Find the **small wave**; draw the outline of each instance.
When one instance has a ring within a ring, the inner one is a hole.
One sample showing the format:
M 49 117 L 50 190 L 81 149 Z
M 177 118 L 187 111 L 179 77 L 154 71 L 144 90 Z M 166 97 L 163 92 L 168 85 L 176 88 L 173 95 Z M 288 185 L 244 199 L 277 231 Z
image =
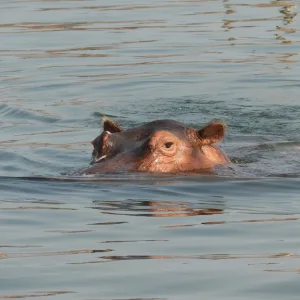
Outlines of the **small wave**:
M 58 121 L 59 121 L 59 119 L 51 116 L 47 116 L 45 112 L 41 111 L 30 111 L 15 107 L 8 106 L 7 104 L 3 104 L 1 105 L 0 106 L 0 115 L 1 121 L 9 121 L 14 120 L 18 122 L 30 123 L 30 121 L 37 122 L 50 123 L 54 123 Z

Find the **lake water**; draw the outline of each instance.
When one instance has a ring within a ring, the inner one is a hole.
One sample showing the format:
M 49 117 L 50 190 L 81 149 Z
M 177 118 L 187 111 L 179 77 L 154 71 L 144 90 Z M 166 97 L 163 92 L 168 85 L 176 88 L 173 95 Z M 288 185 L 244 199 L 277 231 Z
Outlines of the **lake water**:
M 299 227 L 300 213 L 300 34 L 299 7 L 297 1 L 165 0 L 100 1 L 38 0 L 1 0 L 0 15 L 0 92 L 0 298 L 109 300 L 213 299 L 299 299 L 300 247 Z M 214 176 L 196 175 L 161 175 L 113 174 L 92 178 L 67 176 L 72 172 L 88 165 L 92 150 L 90 141 L 100 133 L 100 115 L 110 116 L 126 128 L 156 119 L 171 118 L 198 127 L 214 119 L 225 121 L 228 127 L 227 136 L 221 146 L 232 160 L 232 172 Z

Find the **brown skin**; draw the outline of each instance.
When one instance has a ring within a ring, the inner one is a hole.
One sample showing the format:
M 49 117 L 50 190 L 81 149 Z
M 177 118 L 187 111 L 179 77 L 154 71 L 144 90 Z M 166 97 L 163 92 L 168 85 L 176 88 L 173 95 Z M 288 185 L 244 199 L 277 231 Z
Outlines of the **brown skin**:
M 93 166 L 86 170 L 84 174 L 94 174 L 102 172 L 119 171 L 169 172 L 205 171 L 212 170 L 218 165 L 228 164 L 229 160 L 215 144 L 223 139 L 225 132 L 225 125 L 220 122 L 213 122 L 199 130 L 187 127 L 182 123 L 171 120 L 159 120 L 148 123 L 141 126 L 125 130 L 112 120 L 105 118 L 103 125 L 103 132 L 96 138 L 92 142 L 94 149 L 92 157 L 92 162 Z

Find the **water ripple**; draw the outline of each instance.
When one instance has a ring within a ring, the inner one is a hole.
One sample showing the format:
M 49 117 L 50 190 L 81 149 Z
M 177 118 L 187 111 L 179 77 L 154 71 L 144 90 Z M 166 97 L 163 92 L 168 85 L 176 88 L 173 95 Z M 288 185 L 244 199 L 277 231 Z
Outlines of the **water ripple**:
M 1 3 L 0 89 L 1 93 L 0 106 L 0 242 L 0 298 L 16 298 L 51 297 L 70 299 L 160 300 L 165 299 L 299 299 L 299 243 L 297 223 L 299 219 L 300 142 L 299 127 L 300 114 L 299 95 L 299 10 L 297 1 L 237 1 L 193 0 L 112 2 L 96 0 L 83 1 L 65 0 L 8 0 Z M 157 119 L 175 119 L 197 128 L 215 119 L 222 119 L 228 126 L 228 133 L 221 147 L 234 162 L 228 169 L 218 170 L 217 174 L 170 174 L 112 173 L 86 177 L 69 175 L 88 166 L 92 148 L 90 141 L 99 134 L 102 115 L 110 116 L 126 128 Z

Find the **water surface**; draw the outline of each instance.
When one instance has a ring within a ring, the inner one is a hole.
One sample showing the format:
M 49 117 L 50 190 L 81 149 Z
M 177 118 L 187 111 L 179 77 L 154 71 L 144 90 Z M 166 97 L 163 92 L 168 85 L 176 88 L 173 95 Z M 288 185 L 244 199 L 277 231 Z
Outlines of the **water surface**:
M 0 53 L 0 227 L 0 298 L 55 299 L 215 299 L 298 299 L 300 260 L 298 229 L 300 216 L 299 191 L 300 160 L 299 41 L 299 8 L 296 1 L 134 1 L 108 1 L 92 0 L 82 1 L 2 0 L 0 27 L 1 38 Z M 224 120 L 228 126 L 227 136 L 221 146 L 233 162 L 231 171 L 212 176 L 204 175 L 171 175 L 111 174 L 94 178 L 67 176 L 72 172 L 88 165 L 92 149 L 90 141 L 100 132 L 101 115 L 111 116 L 125 128 L 155 119 L 171 118 L 199 128 L 213 119 Z

